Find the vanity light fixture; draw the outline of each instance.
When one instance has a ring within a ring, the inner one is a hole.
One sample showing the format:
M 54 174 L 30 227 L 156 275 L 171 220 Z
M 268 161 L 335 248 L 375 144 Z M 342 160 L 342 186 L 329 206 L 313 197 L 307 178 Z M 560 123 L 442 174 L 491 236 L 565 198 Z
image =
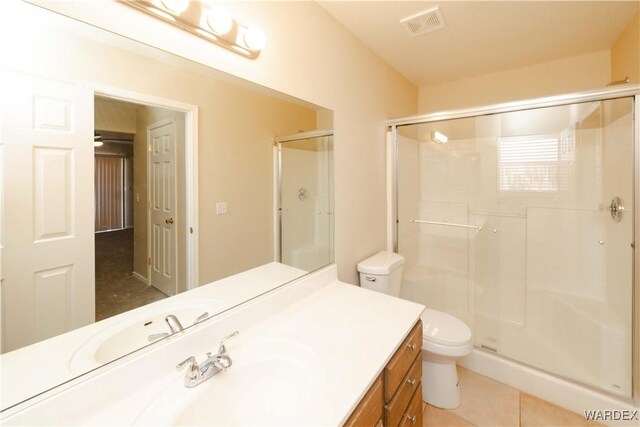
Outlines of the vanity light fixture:
M 207 23 L 210 29 L 218 36 L 228 34 L 233 28 L 234 23 L 230 14 L 226 10 L 222 9 L 216 9 L 208 12 L 207 17 Z
M 260 29 L 244 25 L 236 20 L 224 9 L 211 6 L 204 2 L 191 2 L 187 0 L 119 0 L 120 2 L 139 10 L 191 33 L 201 38 L 251 59 L 257 58 L 267 42 L 265 35 Z
M 161 0 L 162 5 L 172 13 L 176 14 L 180 14 L 184 12 L 189 6 L 190 0 Z
M 448 137 L 444 134 L 437 131 L 432 131 L 431 134 L 431 140 L 439 144 L 443 144 L 448 142 Z
M 154 7 L 150 7 L 149 9 L 148 7 L 148 12 L 149 12 L 156 15 L 160 18 L 166 21 L 171 22 L 176 22 L 175 18 L 170 14 L 164 11 Z
M 246 45 L 250 50 L 258 52 L 265 46 L 266 42 L 266 38 L 263 32 L 258 28 L 254 27 L 250 27 L 244 32 L 243 39 Z

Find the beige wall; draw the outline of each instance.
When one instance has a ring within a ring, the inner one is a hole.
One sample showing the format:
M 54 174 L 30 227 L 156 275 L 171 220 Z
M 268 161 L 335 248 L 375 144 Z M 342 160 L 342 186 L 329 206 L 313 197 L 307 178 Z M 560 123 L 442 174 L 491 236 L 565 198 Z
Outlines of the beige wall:
M 622 80 L 628 77 L 630 82 L 640 82 L 640 12 L 630 22 L 613 45 L 611 51 L 611 81 L 617 81 Z
M 116 101 L 109 100 L 104 98 L 96 97 L 94 107 L 94 128 L 97 130 L 106 130 L 131 134 L 136 134 L 136 106 L 132 104 Z
M 611 71 L 610 52 L 606 50 L 577 56 L 516 69 L 483 75 L 467 79 L 419 88 L 419 112 L 423 113 L 485 105 L 531 98 L 547 96 L 603 87 L 610 82 Z
M 356 263 L 386 246 L 385 141 L 385 119 L 414 114 L 417 107 L 417 89 L 365 46 L 315 2 L 229 2 L 228 6 L 232 15 L 247 24 L 259 26 L 266 33 L 267 45 L 257 60 L 251 61 L 222 49 L 116 2 L 37 2 L 47 7 L 127 36 L 184 56 L 223 71 L 334 110 L 335 148 L 335 208 L 336 260 L 340 280 L 357 283 Z M 212 228 L 208 233 L 201 229 L 200 242 L 216 239 Z M 201 264 L 201 280 L 205 277 L 210 259 L 205 259 Z M 211 179 L 207 171 L 201 171 L 201 187 Z M 201 219 L 211 213 L 210 206 L 206 206 L 201 213 Z M 134 73 L 130 79 L 142 80 Z

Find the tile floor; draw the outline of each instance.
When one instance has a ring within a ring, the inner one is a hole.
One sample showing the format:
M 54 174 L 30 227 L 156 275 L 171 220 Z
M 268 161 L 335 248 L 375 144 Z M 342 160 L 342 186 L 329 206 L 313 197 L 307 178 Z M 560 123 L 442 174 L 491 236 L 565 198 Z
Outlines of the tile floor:
M 95 252 L 96 256 L 95 269 L 95 291 L 96 321 L 104 319 L 167 297 L 164 294 L 152 287 L 148 286 L 132 276 L 133 266 L 133 228 L 125 230 L 100 233 L 95 234 Z
M 586 421 L 584 417 L 532 396 L 493 380 L 458 366 L 459 377 L 461 392 L 461 405 L 453 410 L 445 410 L 423 403 L 423 427 L 483 426 L 526 427 L 532 427 L 599 426 L 600 424 Z

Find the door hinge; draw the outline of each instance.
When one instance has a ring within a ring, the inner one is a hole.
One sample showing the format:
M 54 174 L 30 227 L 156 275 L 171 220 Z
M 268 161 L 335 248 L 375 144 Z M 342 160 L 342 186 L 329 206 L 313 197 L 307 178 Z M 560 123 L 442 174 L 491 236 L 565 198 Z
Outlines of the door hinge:
M 151 259 L 149 256 L 147 260 L 148 265 L 151 265 Z
M 149 142 L 148 147 L 148 152 L 152 152 L 152 146 Z
M 193 227 L 188 228 L 190 229 L 190 233 L 193 234 Z

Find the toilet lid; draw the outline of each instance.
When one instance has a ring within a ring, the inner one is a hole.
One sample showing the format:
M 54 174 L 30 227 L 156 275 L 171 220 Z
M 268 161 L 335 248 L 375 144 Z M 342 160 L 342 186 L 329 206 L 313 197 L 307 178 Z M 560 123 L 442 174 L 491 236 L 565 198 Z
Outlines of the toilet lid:
M 472 338 L 471 330 L 465 323 L 455 317 L 443 312 L 429 309 L 425 309 L 421 315 L 421 319 L 423 323 L 423 339 L 443 345 L 460 346 L 464 345 L 470 342 Z

